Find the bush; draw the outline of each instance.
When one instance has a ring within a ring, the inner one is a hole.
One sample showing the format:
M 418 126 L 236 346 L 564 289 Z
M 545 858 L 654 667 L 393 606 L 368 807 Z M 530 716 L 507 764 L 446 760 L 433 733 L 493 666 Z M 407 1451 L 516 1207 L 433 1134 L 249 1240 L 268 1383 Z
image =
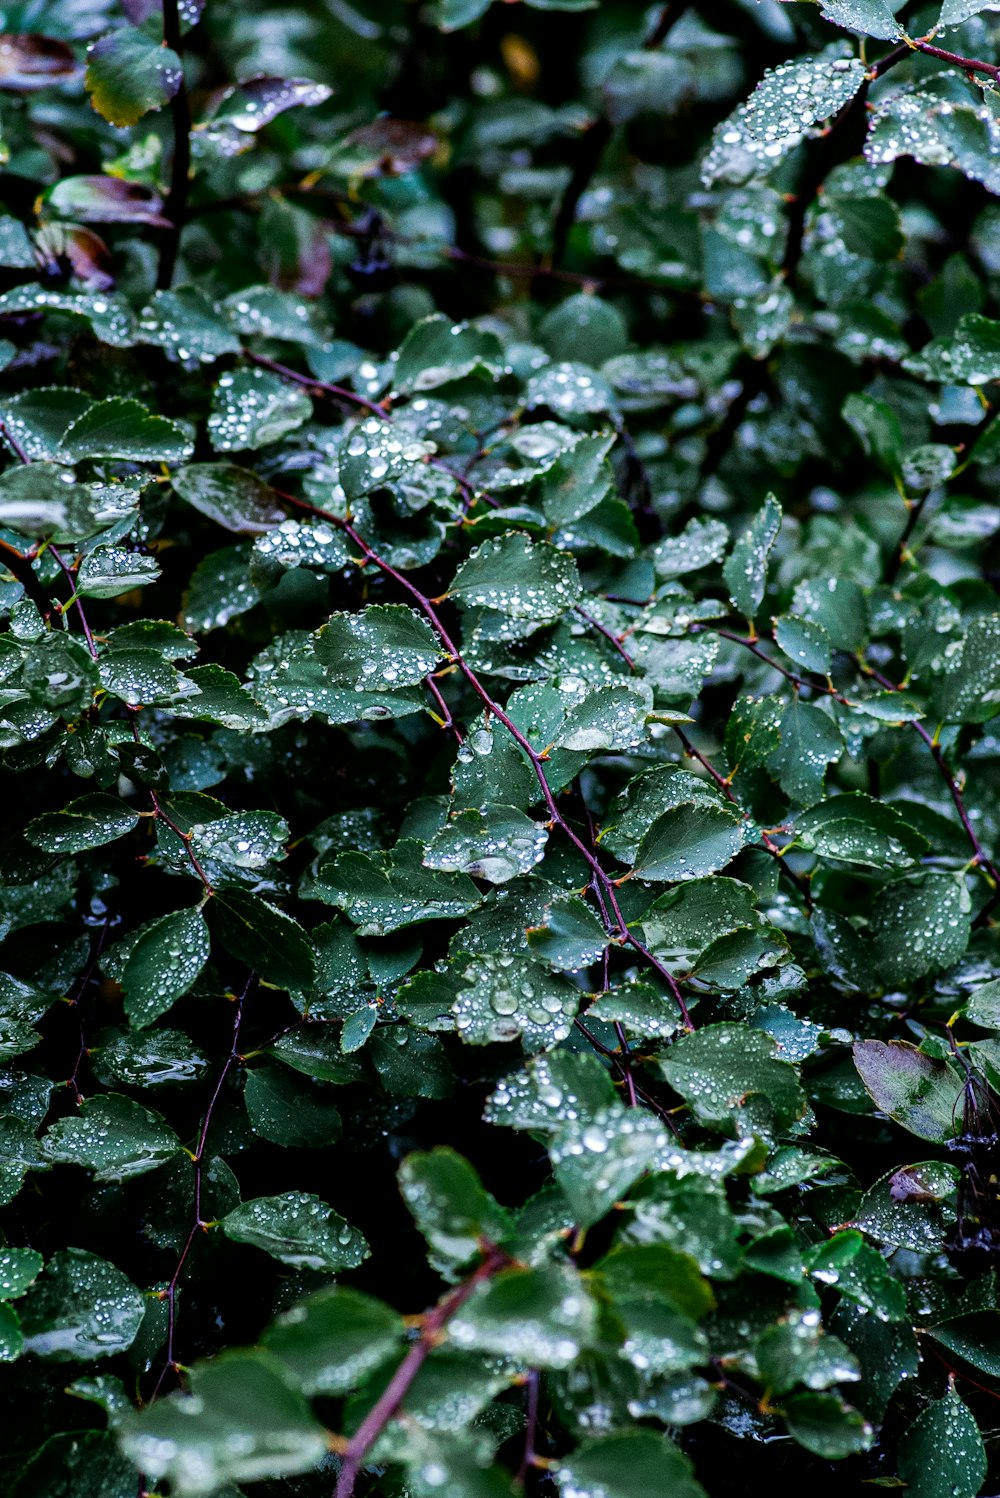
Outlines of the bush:
M 405 1498 L 722 1498 L 759 1489 L 845 1494 L 905 1484 L 914 1498 L 971 1498 L 987 1484 L 1000 1374 L 995 1272 L 1000 1253 L 1000 613 L 997 609 L 1000 295 L 1000 23 L 989 0 L 717 0 L 642 8 L 625 0 L 311 0 L 23 2 L 3 12 L 8 215 L 0 220 L 0 692 L 7 823 L 0 851 L 0 1146 L 4 1489 L 15 1498 L 135 1498 L 136 1493 Z

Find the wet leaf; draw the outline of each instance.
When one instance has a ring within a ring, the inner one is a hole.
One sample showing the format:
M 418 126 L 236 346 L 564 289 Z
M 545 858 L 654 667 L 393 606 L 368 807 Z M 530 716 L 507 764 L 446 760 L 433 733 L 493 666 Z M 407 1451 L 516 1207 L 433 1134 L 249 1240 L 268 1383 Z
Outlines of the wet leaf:
M 120 979 L 125 995 L 125 1011 L 134 1025 L 149 1026 L 190 989 L 207 961 L 209 954 L 209 935 L 202 913 L 198 908 L 171 913 L 158 919 L 145 929 L 131 948 Z
M 370 1253 L 364 1236 L 315 1195 L 299 1192 L 287 1192 L 278 1196 L 256 1198 L 244 1202 L 222 1219 L 221 1226 L 228 1239 L 260 1248 L 278 1260 L 297 1269 L 326 1270 L 335 1273 L 358 1267 Z
M 276 1319 L 265 1333 L 264 1344 L 307 1394 L 345 1394 L 359 1387 L 366 1376 L 397 1354 L 403 1333 L 402 1319 L 380 1301 L 351 1288 L 338 1286 L 319 1291 Z
M 112 124 L 118 126 L 133 126 L 143 114 L 160 108 L 178 92 L 183 76 L 180 58 L 149 30 L 126 26 L 107 34 L 89 48 L 86 76 L 86 83 L 94 109 Z
M 928 1405 L 901 1438 L 898 1457 L 900 1473 L 915 1498 L 974 1498 L 986 1477 L 987 1462 L 982 1440 L 974 1417 L 949 1380 L 949 1387 L 944 1397 Z
M 46 813 L 30 822 L 25 834 L 34 845 L 52 853 L 69 854 L 104 845 L 126 835 L 139 824 L 139 815 L 116 797 L 95 793 L 71 801 L 63 811 Z
M 53 1164 L 72 1163 L 93 1170 L 98 1181 L 121 1181 L 157 1168 L 180 1150 L 180 1142 L 160 1115 L 118 1093 L 95 1095 L 81 1103 L 80 1116 L 62 1119 L 52 1124 L 42 1140 L 43 1156 Z
M 144 1315 L 143 1296 L 113 1263 L 78 1248 L 67 1248 L 54 1254 L 19 1306 L 27 1353 L 56 1361 L 83 1361 L 111 1356 L 127 1349 L 134 1342 Z
M 168 1477 L 173 1491 L 184 1498 L 205 1498 L 228 1482 L 251 1482 L 309 1470 L 319 1463 L 326 1451 L 325 1433 L 278 1359 L 262 1351 L 231 1351 L 191 1369 L 191 1393 L 170 1395 L 125 1424 L 121 1438 L 124 1451 L 154 1481 Z

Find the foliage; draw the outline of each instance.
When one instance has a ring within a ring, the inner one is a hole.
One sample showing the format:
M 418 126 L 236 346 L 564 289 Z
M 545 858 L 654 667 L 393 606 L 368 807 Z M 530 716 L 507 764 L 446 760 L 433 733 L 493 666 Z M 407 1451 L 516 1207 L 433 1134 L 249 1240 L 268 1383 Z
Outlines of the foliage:
M 0 1485 L 15 1498 L 266 1495 L 624 1498 L 905 1486 L 918 1498 L 965 1498 L 996 1489 L 1000 1228 L 1000 612 L 997 608 L 1000 336 L 1000 19 L 989 0 L 678 0 L 646 10 L 629 0 L 306 0 L 299 6 L 220 0 L 24 0 L 5 9 L 0 58 L 7 210 L 0 223 L 0 746 L 7 812 L 0 852 L 0 1360 L 5 1429 Z

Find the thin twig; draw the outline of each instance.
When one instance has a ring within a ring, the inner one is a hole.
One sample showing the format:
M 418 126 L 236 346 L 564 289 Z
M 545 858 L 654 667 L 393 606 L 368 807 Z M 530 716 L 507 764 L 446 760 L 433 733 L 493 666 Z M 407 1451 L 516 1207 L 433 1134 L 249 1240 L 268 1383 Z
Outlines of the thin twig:
M 411 596 L 438 636 L 447 654 L 487 709 L 511 735 L 527 757 L 535 774 L 551 820 L 581 855 L 598 881 L 612 913 L 617 939 L 633 948 L 663 980 L 677 1005 L 687 1030 L 694 1027 L 680 987 L 673 975 L 630 929 L 619 904 L 615 883 L 596 856 L 572 828 L 559 807 L 545 772 L 546 754 L 538 752 L 501 706 L 489 693 L 464 658 L 442 621 L 433 602 L 405 575 L 381 557 L 346 519 L 282 491 L 275 491 L 287 502 L 335 525 L 346 534 L 364 557 Z
M 590 185 L 614 131 L 614 122 L 606 112 L 595 117 L 585 130 L 580 141 L 578 156 L 570 178 L 558 204 L 553 224 L 551 256 L 542 265 L 558 267 L 563 259 L 580 200 Z M 643 44 L 644 50 L 655 50 L 662 44 L 689 6 L 691 0 L 670 0 L 661 9 L 653 27 Z
M 230 1050 L 221 1069 L 201 1123 L 195 1150 L 191 1156 L 194 1172 L 193 1219 L 169 1284 L 160 1296 L 167 1301 L 168 1319 L 164 1363 L 150 1398 L 150 1404 L 157 1398 L 168 1372 L 179 1372 L 179 1367 L 175 1355 L 175 1339 L 177 1316 L 177 1297 L 180 1281 L 189 1255 L 197 1234 L 210 1226 L 202 1218 L 203 1162 L 209 1131 L 217 1104 L 230 1071 L 239 1058 L 239 1039 L 244 1016 L 244 1005 L 254 980 L 252 972 L 235 1002 L 235 1011 Z
M 71 587 L 72 601 L 77 611 L 90 655 L 95 661 L 98 657 L 98 652 L 93 635 L 88 623 L 82 601 L 78 595 L 76 580 L 72 569 L 62 556 L 58 549 L 50 541 L 48 549 Z
M 917 499 L 906 501 L 908 512 L 907 519 L 893 555 L 886 568 L 884 582 L 890 585 L 895 582 L 903 563 L 908 557 L 908 547 L 929 496 L 929 491 Z
M 981 73 L 991 78 L 995 81 L 1000 80 L 1000 65 L 971 58 L 937 47 L 925 39 L 912 42 L 912 49 L 959 67 L 968 74 Z
M 387 409 L 346 387 L 303 374 L 262 354 L 244 350 L 244 355 L 249 361 L 317 394 L 366 411 L 379 419 L 390 420 L 391 416 Z
M 411 1346 L 380 1397 L 369 1411 L 343 1450 L 334 1498 L 353 1498 L 357 1476 L 368 1454 L 389 1422 L 399 1410 L 424 1362 L 440 1341 L 449 1321 L 479 1286 L 512 1262 L 503 1251 L 492 1245 L 484 1245 L 484 1257 L 471 1275 L 438 1303 L 424 1318 L 419 1339 Z
M 173 136 L 170 182 L 164 213 L 169 222 L 161 240 L 157 285 L 158 289 L 167 289 L 171 286 L 178 253 L 181 233 L 186 215 L 191 161 L 191 143 L 192 115 L 182 65 L 179 85 L 170 104 Z M 181 33 L 179 0 L 163 0 L 163 41 L 166 46 L 181 56 Z
M 214 895 L 214 889 L 192 847 L 190 834 L 184 832 L 163 808 L 158 796 L 152 788 L 147 787 L 155 818 L 169 828 L 178 838 L 195 873 L 201 882 L 207 896 Z M 129 708 L 133 738 L 137 745 L 141 743 L 137 722 L 138 708 Z
M 527 1378 L 527 1401 L 525 1435 L 521 1461 L 515 1480 L 519 1485 L 524 1486 L 529 1472 L 535 1465 L 537 1453 L 536 1449 L 538 1422 L 540 1372 L 536 1367 L 529 1371 Z
M 974 855 L 974 862 L 985 871 L 993 885 L 995 894 L 1000 894 L 1000 872 L 984 850 L 969 816 L 962 790 L 948 765 L 940 745 L 936 739 L 919 720 L 911 719 L 909 724 L 928 748 L 935 764 L 948 790 Z M 899 692 L 903 689 L 865 661 L 859 660 L 860 670 L 885 690 L 891 692 Z
M 425 678 L 425 683 L 435 700 L 440 711 L 442 728 L 452 733 L 460 746 L 463 742 L 463 735 L 456 724 L 451 711 L 432 674 L 428 674 Z
M 76 1011 L 79 1034 L 79 1047 L 71 1074 L 65 1081 L 65 1085 L 72 1089 L 77 1107 L 84 1101 L 79 1089 L 78 1081 L 80 1069 L 88 1053 L 81 1011 L 82 1000 L 91 981 L 102 953 L 111 923 L 110 914 L 104 920 L 86 968 L 78 980 L 72 997 L 67 999 L 67 1004 Z

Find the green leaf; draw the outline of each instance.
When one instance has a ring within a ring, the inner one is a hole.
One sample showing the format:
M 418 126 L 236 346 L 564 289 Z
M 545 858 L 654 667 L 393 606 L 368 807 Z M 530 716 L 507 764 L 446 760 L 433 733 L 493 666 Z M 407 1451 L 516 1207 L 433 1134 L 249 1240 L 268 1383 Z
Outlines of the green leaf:
M 197 687 L 198 691 L 170 704 L 175 718 L 214 723 L 222 727 L 246 733 L 264 727 L 267 722 L 267 714 L 234 674 L 215 664 L 191 668 L 185 679 Z
M 909 825 L 894 807 L 858 792 L 847 795 L 830 797 L 796 818 L 795 827 L 796 842 L 822 857 L 866 867 L 900 868 L 915 864 L 927 850 L 928 840 Z
M 695 518 L 689 521 L 681 533 L 658 543 L 653 552 L 653 561 L 657 576 L 664 580 L 676 578 L 721 561 L 729 539 L 728 528 L 716 519 Z
M 926 1407 L 900 1439 L 898 1456 L 899 1472 L 913 1498 L 976 1498 L 986 1477 L 987 1461 L 982 1439 L 974 1416 L 955 1390 L 951 1379 L 945 1396 Z
M 641 879 L 659 882 L 672 882 L 698 878 L 716 871 L 727 865 L 748 840 L 748 827 L 738 813 L 721 804 L 714 805 L 692 801 L 680 804 L 666 811 L 651 824 L 641 841 L 635 857 L 635 874 Z
M 156 558 L 110 546 L 98 546 L 84 558 L 77 575 L 77 590 L 82 596 L 102 599 L 118 597 L 154 581 L 160 576 L 161 570 Z
M 527 1051 L 546 1050 L 567 1038 L 579 1006 L 580 993 L 573 985 L 541 963 L 526 956 L 476 956 L 457 970 L 458 992 L 452 1007 L 455 1029 L 466 1044 L 481 1045 L 520 1038 Z
M 995 0 L 943 0 L 941 11 L 936 26 L 957 25 L 985 10 L 997 9 Z
M 249 574 L 250 550 L 242 546 L 232 546 L 213 552 L 199 562 L 192 572 L 184 602 L 183 624 L 194 633 L 201 633 L 223 627 L 236 617 L 252 608 L 260 599 L 264 590 L 255 584 Z
M 448 32 L 462 28 L 481 18 L 489 10 L 492 0 L 436 0 L 435 13 L 435 22 L 439 29 Z
M 321 867 L 325 898 L 342 908 L 363 936 L 380 936 L 428 920 L 461 918 L 478 905 L 482 897 L 470 878 L 462 874 L 445 874 L 423 868 L 424 845 L 407 838 L 388 853 L 366 854 L 350 852 Z
M 184 1032 L 161 1028 L 150 1030 L 135 1030 L 109 1038 L 108 1032 L 101 1032 L 102 1045 L 93 1052 L 96 1056 L 95 1070 L 129 1086 L 146 1087 L 189 1082 L 203 1077 L 208 1068 L 208 1061 Z
M 715 130 L 710 149 L 702 164 L 702 176 L 707 186 L 717 181 L 741 183 L 768 172 L 800 142 L 810 125 L 836 115 L 858 92 L 864 81 L 864 65 L 857 59 L 837 54 L 795 59 L 768 70 L 748 100 Z M 852 4 L 855 0 L 829 0 L 833 4 Z M 869 0 L 873 6 L 881 5 L 882 0 Z M 861 6 L 868 0 L 856 0 Z
M 373 605 L 356 614 L 334 613 L 315 636 L 314 652 L 330 682 L 338 686 L 369 690 L 390 690 L 418 683 L 434 669 L 443 654 L 442 646 L 426 621 L 412 609 L 397 605 Z
M 789 1432 L 800 1445 L 825 1460 L 840 1460 L 870 1448 L 875 1437 L 872 1428 L 859 1411 L 846 1404 L 839 1396 L 829 1393 L 803 1392 L 786 1399 L 782 1409 Z
M 25 1465 L 12 1493 L 13 1498 L 33 1498 L 44 1493 L 54 1498 L 114 1498 L 132 1498 L 135 1486 L 135 1470 L 131 1462 L 122 1454 L 114 1437 L 109 1432 L 76 1430 L 56 1435 L 45 1441 Z M 82 1380 L 75 1380 L 67 1391 L 75 1393 Z
M 139 315 L 137 341 L 162 348 L 170 355 L 186 364 L 196 359 L 203 363 L 209 363 L 226 354 L 239 354 L 242 347 L 225 318 L 223 309 L 195 285 L 172 290 L 158 290 Z
M 167 914 L 146 927 L 131 949 L 120 979 L 125 995 L 125 1011 L 134 1024 L 149 1026 L 192 986 L 208 959 L 210 943 L 207 929 L 201 910 L 196 908 Z
M 306 1394 L 345 1394 L 359 1387 L 367 1376 L 395 1355 L 403 1335 L 402 1319 L 384 1303 L 350 1288 L 339 1286 L 323 1289 L 273 1321 L 264 1334 L 263 1346 L 276 1357 Z
M 22 1296 L 38 1275 L 43 1266 L 42 1256 L 34 1250 L 27 1248 L 7 1248 L 0 1251 L 0 1301 L 7 1301 Z
M 482 330 L 468 324 L 453 324 L 443 315 L 435 314 L 414 324 L 400 349 L 394 375 L 394 388 L 401 393 L 415 393 L 438 387 L 473 374 L 481 374 L 491 380 L 498 379 L 506 370 L 501 343 L 494 332 Z
M 93 403 L 86 412 L 71 423 L 64 433 L 60 446 L 60 456 L 70 463 L 90 459 L 117 459 L 135 462 L 178 463 L 190 456 L 194 447 L 187 433 L 175 423 L 161 416 L 151 414 L 139 401 L 117 397 Z
M 205 1498 L 228 1482 L 253 1482 L 307 1471 L 319 1464 L 327 1450 L 325 1433 L 278 1360 L 266 1352 L 230 1351 L 190 1370 L 191 1392 L 165 1398 L 125 1424 L 120 1437 L 124 1451 L 154 1482 L 167 1477 L 177 1498 Z
M 139 815 L 116 797 L 95 793 L 72 800 L 62 812 L 45 813 L 31 821 L 25 831 L 28 841 L 52 854 L 71 854 L 106 845 L 126 835 L 139 825 Z
M 969 944 L 971 900 L 963 877 L 928 871 L 888 885 L 877 896 L 872 912 L 870 931 L 877 964 L 884 980 L 889 983 L 903 983 L 949 967 L 961 958 Z
M 547 543 L 533 541 L 523 533 L 511 531 L 501 537 L 485 541 L 473 550 L 455 574 L 449 593 L 468 605 L 497 610 L 513 619 L 552 622 L 571 608 L 580 594 L 580 582 L 573 559 Z
M 508 1236 L 512 1225 L 509 1215 L 483 1187 L 475 1171 L 464 1158 L 449 1148 L 440 1147 L 427 1153 L 408 1155 L 400 1168 L 399 1177 L 401 1193 L 432 1252 L 432 1262 L 443 1272 L 459 1268 L 483 1252 L 485 1244 L 496 1245 Z
M 774 495 L 769 495 L 762 508 L 734 544 L 732 551 L 723 566 L 723 575 L 729 589 L 733 606 L 752 622 L 763 600 L 767 578 L 768 557 L 782 523 L 782 510 Z
M 284 112 L 292 108 L 316 106 L 326 101 L 333 92 L 328 86 L 305 79 L 268 76 L 256 76 L 227 88 L 211 113 L 210 119 L 198 127 L 210 134 L 219 121 L 235 130 L 253 136 Z
M 1000 1377 L 1000 1314 L 995 1310 L 979 1310 L 974 1312 L 957 1316 L 929 1328 L 927 1334 L 968 1365 L 995 1379 Z
M 396 1096 L 440 1099 L 450 1097 L 454 1091 L 455 1077 L 443 1046 L 435 1035 L 422 1033 L 410 1026 L 382 1026 L 372 1035 L 367 1052 L 386 1091 Z
M 241 535 L 260 535 L 280 524 L 285 517 L 271 488 L 255 474 L 232 464 L 218 463 L 202 463 L 181 468 L 172 478 L 173 487 L 185 502 L 227 530 Z
M 260 896 L 241 889 L 227 889 L 218 893 L 210 903 L 208 910 L 210 928 L 231 955 L 248 966 L 266 982 L 280 988 L 309 988 L 315 978 L 315 962 L 307 934 L 294 919 Z
M 554 741 L 555 746 L 578 752 L 621 752 L 639 747 L 647 737 L 646 723 L 653 711 L 653 693 L 645 683 L 633 682 L 599 687 L 570 709 Z
M 745 1130 L 787 1129 L 805 1113 L 805 1101 L 795 1069 L 787 1063 L 776 1059 L 776 1045 L 768 1034 L 732 1023 L 715 1023 L 679 1037 L 658 1064 L 669 1083 L 684 1098 L 699 1121 L 731 1133 L 739 1126 Z
M 292 1148 L 323 1148 L 340 1138 L 341 1117 L 328 1092 L 279 1066 L 264 1065 L 247 1071 L 244 1093 L 244 1099 L 251 1126 L 258 1135 L 276 1144 Z
M 215 452 L 238 452 L 262 447 L 275 442 L 302 426 L 312 416 L 312 401 L 303 391 L 269 371 L 254 367 L 250 369 L 240 369 L 221 375 L 214 391 L 208 423 L 209 438 Z
M 966 384 L 980 386 L 1000 377 L 1000 322 L 972 313 L 961 318 L 953 335 L 933 339 L 917 354 L 904 361 L 904 367 L 927 378 L 950 384 Z
M 631 1035 L 655 1039 L 668 1039 L 676 1033 L 678 1026 L 676 1007 L 662 995 L 648 985 L 633 983 L 615 988 L 599 996 L 587 1011 L 588 1017 L 608 1023 L 621 1024 Z
M 816 707 L 796 697 L 785 709 L 779 726 L 780 744 L 768 755 L 767 766 L 776 774 L 782 789 L 792 800 L 810 807 L 822 797 L 828 764 L 839 759 L 844 750 L 843 738 L 837 726 L 829 716 Z
M 546 828 L 513 807 L 487 806 L 480 811 L 469 809 L 453 814 L 428 843 L 423 859 L 425 867 L 451 873 L 462 873 L 500 884 L 528 871 L 543 859 L 548 835 Z
M 777 644 L 795 666 L 826 676 L 830 672 L 832 660 L 832 646 L 826 631 L 821 624 L 791 615 L 785 615 L 774 620 L 774 635 Z
M 72 1163 L 93 1170 L 98 1181 L 121 1181 L 154 1169 L 179 1152 L 180 1141 L 160 1115 L 118 1093 L 94 1095 L 81 1104 L 79 1117 L 64 1118 L 52 1124 L 42 1140 L 42 1155 L 52 1163 Z
M 566 1263 L 537 1269 L 514 1267 L 502 1270 L 478 1288 L 449 1322 L 450 1341 L 459 1349 L 472 1349 L 504 1356 L 538 1367 L 561 1368 L 569 1366 L 596 1332 L 596 1306 L 577 1271 Z
M 27 1353 L 56 1361 L 85 1361 L 114 1355 L 130 1347 L 139 1330 L 145 1310 L 143 1296 L 114 1264 L 84 1250 L 70 1247 L 54 1254 L 19 1306 Z
M 695 1479 L 691 1462 L 667 1437 L 649 1430 L 623 1431 L 581 1444 L 571 1455 L 560 1460 L 556 1475 L 562 1491 L 577 1498 L 660 1498 L 668 1491 L 671 1498 L 705 1498 L 705 1491 Z
M 276 1043 L 267 1049 L 267 1053 L 296 1071 L 319 1080 L 343 1084 L 359 1079 L 360 1073 L 357 1063 L 344 1056 L 336 1039 L 327 1029 L 313 1027 L 306 1029 L 298 1029 L 280 1037 Z
M 958 1169 L 949 1163 L 934 1160 L 918 1162 L 884 1176 L 865 1193 L 855 1215 L 857 1226 L 880 1244 L 911 1249 L 918 1253 L 939 1252 L 948 1221 L 954 1218 L 953 1208 Z
M 933 705 L 943 719 L 960 722 L 981 723 L 994 716 L 1000 704 L 1000 614 L 973 619 L 959 648 L 949 650 L 945 657 L 946 671 L 934 679 L 932 690 Z
M 40 1145 L 35 1136 L 34 1128 L 17 1116 L 0 1116 L 0 1205 L 6 1205 L 15 1199 L 29 1170 L 47 1171 L 50 1167 L 42 1154 Z M 36 1128 L 41 1121 L 40 1117 L 33 1121 Z M 43 1111 L 48 1111 L 46 1101 Z
M 901 36 L 902 28 L 894 16 L 887 0 L 820 0 L 820 6 L 823 16 L 836 24 L 881 40 L 893 40 Z
M 1000 979 L 995 979 L 976 988 L 966 1003 L 963 1011 L 967 1019 L 972 1023 L 988 1029 L 1000 1029 Z
M 864 1040 L 855 1042 L 853 1050 L 855 1064 L 869 1094 L 878 1107 L 908 1130 L 922 1138 L 942 1142 L 954 1137 L 961 1129 L 960 1097 L 963 1078 L 951 1064 L 925 1055 L 911 1044 L 901 1041 Z
M 370 1253 L 366 1239 L 317 1196 L 292 1190 L 277 1196 L 259 1197 L 242 1203 L 222 1219 L 221 1226 L 226 1236 L 236 1242 L 249 1244 L 266 1252 L 276 1259 L 297 1269 L 324 1270 L 334 1273 L 357 1268 Z
M 131 26 L 125 26 L 108 34 L 92 45 L 88 53 L 86 84 L 93 108 L 112 124 L 118 126 L 133 126 L 146 113 L 160 108 L 176 95 L 183 79 L 181 59 L 149 31 Z
M 588 966 L 602 955 L 610 940 L 605 927 L 595 912 L 578 897 L 559 894 L 545 905 L 537 924 L 527 927 L 526 932 L 529 950 L 559 971 L 573 972 Z

